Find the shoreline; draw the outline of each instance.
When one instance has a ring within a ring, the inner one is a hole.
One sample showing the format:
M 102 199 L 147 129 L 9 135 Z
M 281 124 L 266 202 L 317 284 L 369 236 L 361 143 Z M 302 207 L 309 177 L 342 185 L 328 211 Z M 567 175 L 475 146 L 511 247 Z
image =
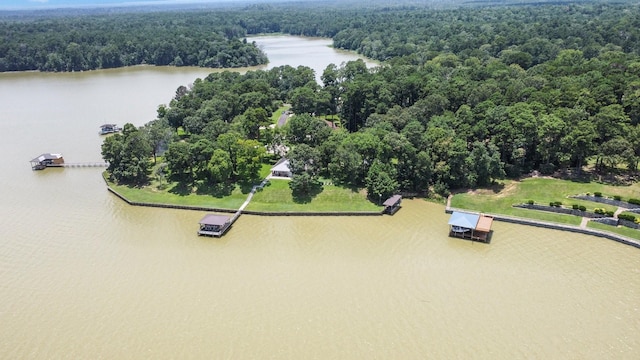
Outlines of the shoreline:
M 528 226 L 532 226 L 577 233 L 603 238 L 640 249 L 640 241 L 616 234 L 595 229 L 583 228 L 576 226 L 548 222 L 518 217 L 496 214 L 485 214 L 494 218 L 494 220 L 504 222 Z M 184 210 L 216 212 L 221 213 L 235 213 L 239 210 L 231 209 L 201 206 L 138 202 L 131 201 L 111 187 L 103 176 L 108 191 L 131 206 L 136 206 L 162 208 Z M 333 212 L 289 212 L 240 210 L 241 214 L 261 216 L 383 216 L 384 210 L 377 212 L 369 211 L 355 212 L 357 211 Z M 464 212 L 475 212 L 467 209 L 451 208 L 450 203 L 451 196 L 449 197 L 445 206 L 445 213 L 451 214 L 453 211 Z
M 246 215 L 269 216 L 382 216 L 384 213 L 384 209 L 378 212 L 372 211 L 348 211 L 320 212 L 316 211 L 302 212 L 293 212 L 264 211 L 244 210 L 244 209 L 239 212 Z M 190 205 L 180 205 L 160 203 L 152 203 L 131 201 L 123 195 L 118 192 L 110 186 L 105 179 L 107 190 L 131 206 L 136 206 L 162 208 L 183 210 L 202 211 L 225 213 L 235 213 L 239 211 L 237 209 L 231 209 Z

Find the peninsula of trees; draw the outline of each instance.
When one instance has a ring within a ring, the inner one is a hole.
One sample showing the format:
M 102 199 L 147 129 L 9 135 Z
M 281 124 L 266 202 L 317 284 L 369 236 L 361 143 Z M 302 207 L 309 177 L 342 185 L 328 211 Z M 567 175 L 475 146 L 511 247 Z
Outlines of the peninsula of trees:
M 198 61 L 220 55 L 196 40 L 206 26 L 215 27 L 222 43 L 247 45 L 241 39 L 247 34 L 280 32 L 300 35 L 333 37 L 335 47 L 354 50 L 383 62 L 379 67 L 368 70 L 362 61 L 327 66 L 322 75 L 322 84 L 316 84 L 312 69 L 285 67 L 262 71 L 216 73 L 195 82 L 191 88 L 181 87 L 169 105 L 158 108 L 158 118 L 139 130 L 129 125 L 122 134 L 106 139 L 102 152 L 111 165 L 110 172 L 118 181 L 144 183 L 150 176 L 179 178 L 193 185 L 211 184 L 226 185 L 254 179 L 266 154 L 289 148 L 293 174 L 292 191 L 301 193 L 317 191 L 320 176 L 351 187 L 366 187 L 370 194 L 389 194 L 396 191 L 423 193 L 429 190 L 444 193 L 453 188 L 483 186 L 502 176 L 516 177 L 534 170 L 547 174 L 569 166 L 579 169 L 590 160 L 599 171 L 636 171 L 640 154 L 640 12 L 637 4 L 588 3 L 532 6 L 470 7 L 438 10 L 415 6 L 353 8 L 334 5 L 265 5 L 215 11 L 169 12 L 118 16 L 121 26 L 112 34 L 83 41 L 84 36 L 93 32 L 75 31 L 75 43 L 84 59 L 91 58 L 82 46 L 95 50 L 112 39 L 117 59 L 127 59 L 126 21 L 147 25 L 151 35 L 154 24 L 174 24 L 164 63 L 178 55 L 182 62 L 209 66 Z M 104 20 L 104 16 L 41 20 L 33 22 L 4 21 L 1 25 L 5 34 L 20 28 L 21 38 L 0 43 L 0 68 L 8 69 L 19 57 L 48 59 L 56 49 L 41 50 L 28 34 L 46 22 L 75 24 L 84 23 L 88 29 Z M 268 128 L 269 117 L 283 103 L 289 103 L 295 115 L 283 130 Z M 156 152 L 165 149 L 162 164 L 150 172 Z M 208 53 L 200 57 L 190 51 L 176 52 L 180 44 Z M 323 115 L 339 119 L 337 131 L 326 125 Z M 140 54 L 151 55 L 144 44 L 137 48 Z M 143 43 L 155 37 L 140 35 Z

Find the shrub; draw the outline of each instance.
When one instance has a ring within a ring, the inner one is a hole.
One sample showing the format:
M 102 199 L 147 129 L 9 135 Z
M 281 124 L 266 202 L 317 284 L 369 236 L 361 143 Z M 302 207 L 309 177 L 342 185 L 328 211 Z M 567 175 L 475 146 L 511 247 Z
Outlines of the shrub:
M 614 200 L 619 201 L 623 200 L 622 199 L 620 195 L 615 195 L 613 196 Z
M 579 205 L 577 204 L 572 204 L 572 208 L 573 210 L 577 210 L 579 209 Z
M 630 221 L 634 222 L 637 222 L 637 220 L 635 216 L 630 214 L 619 214 L 617 219 Z
M 528 199 L 527 204 L 532 205 L 534 204 L 534 201 L 533 200 L 529 200 Z
M 614 211 L 606 211 L 605 214 L 608 217 L 613 217 L 614 215 Z
M 595 208 L 594 211 L 594 213 L 602 215 L 606 214 L 605 213 L 605 209 L 601 208 Z
M 628 201 L 630 204 L 639 205 L 640 205 L 640 199 L 630 198 Z
M 587 211 L 586 206 L 582 205 L 580 205 L 578 209 L 581 211 L 586 211 L 586 209 Z
M 554 201 L 554 206 L 557 207 L 562 207 L 563 204 L 561 203 L 563 202 L 557 201 L 555 203 Z
M 554 207 L 555 206 L 555 202 L 550 202 L 549 205 L 550 207 Z
M 543 164 L 539 166 L 540 172 L 544 175 L 550 175 L 554 173 L 555 169 L 555 165 L 550 163 L 546 164 Z
M 600 192 L 594 192 L 594 196 L 597 197 L 602 197 L 602 193 Z

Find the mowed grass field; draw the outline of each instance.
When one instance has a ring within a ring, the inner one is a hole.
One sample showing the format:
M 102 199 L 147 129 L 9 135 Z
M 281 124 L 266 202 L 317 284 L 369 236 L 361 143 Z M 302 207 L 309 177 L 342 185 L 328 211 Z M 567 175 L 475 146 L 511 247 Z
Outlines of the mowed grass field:
M 271 179 L 269 185 L 265 186 L 263 190 L 256 193 L 246 210 L 256 211 L 279 212 L 377 212 L 382 210 L 382 207 L 375 204 L 368 200 L 364 191 L 353 191 L 349 189 L 332 185 L 323 185 L 322 192 L 306 201 L 300 202 L 293 199 L 288 180 L 276 179 Z

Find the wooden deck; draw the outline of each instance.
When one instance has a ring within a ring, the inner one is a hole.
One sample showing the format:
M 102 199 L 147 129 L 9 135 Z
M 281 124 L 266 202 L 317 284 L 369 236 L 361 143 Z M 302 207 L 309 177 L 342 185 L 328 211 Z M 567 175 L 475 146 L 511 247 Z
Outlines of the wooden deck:
M 464 239 L 481 242 L 484 243 L 489 244 L 491 240 L 491 232 L 468 231 L 466 232 L 456 232 L 450 230 L 449 235 L 450 237 L 454 237 Z

